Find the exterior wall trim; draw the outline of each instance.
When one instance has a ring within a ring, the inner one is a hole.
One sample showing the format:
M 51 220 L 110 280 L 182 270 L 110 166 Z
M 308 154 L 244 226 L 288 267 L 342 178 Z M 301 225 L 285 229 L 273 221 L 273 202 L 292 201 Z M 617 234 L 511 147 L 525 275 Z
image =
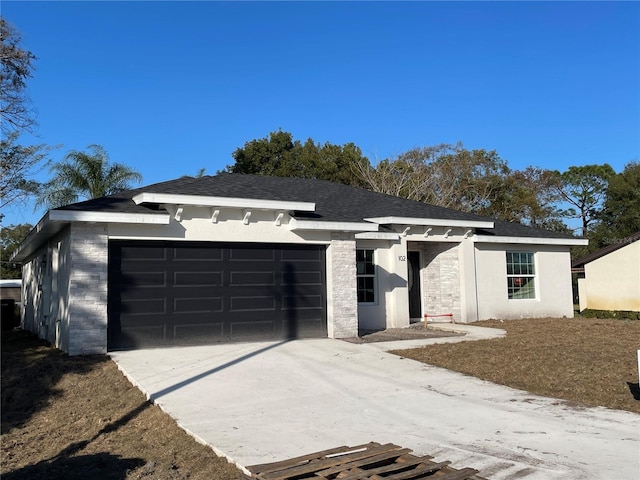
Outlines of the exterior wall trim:
M 588 245 L 588 239 L 550 238 L 516 237 L 512 237 L 498 236 L 494 237 L 474 235 L 472 238 L 475 243 L 506 243 L 515 244 L 538 245 L 550 245 L 577 246 Z
M 181 205 L 201 206 L 208 207 L 225 207 L 246 208 L 283 210 L 313 212 L 315 211 L 315 202 L 286 201 L 254 199 L 226 197 L 172 194 L 154 193 L 144 192 L 131 197 L 135 204 L 147 203 Z

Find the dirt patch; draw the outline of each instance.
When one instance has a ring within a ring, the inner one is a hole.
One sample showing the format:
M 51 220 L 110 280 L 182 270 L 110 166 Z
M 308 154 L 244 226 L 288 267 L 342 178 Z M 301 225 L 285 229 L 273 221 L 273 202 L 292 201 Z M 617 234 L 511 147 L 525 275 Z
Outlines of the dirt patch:
M 640 321 L 577 318 L 569 319 L 544 318 L 502 321 L 489 321 L 477 322 L 472 325 L 505 329 L 507 333 L 505 338 L 440 345 L 431 345 L 421 348 L 392 352 L 398 355 L 459 372 L 540 395 L 562 399 L 582 405 L 606 407 L 640 413 L 640 389 L 638 385 L 638 370 L 637 351 L 640 346 Z
M 127 480 L 142 479 L 173 480 L 229 480 L 238 478 L 239 470 L 225 460 L 216 456 L 210 448 L 197 442 L 180 428 L 173 419 L 146 400 L 142 393 L 127 380 L 107 356 L 70 357 L 25 331 L 2 332 L 1 399 L 1 453 L 0 474 L 3 480 L 31 479 L 56 479 L 77 480 L 84 479 Z
M 404 328 L 394 328 L 378 331 L 360 332 L 360 336 L 342 339 L 351 343 L 365 343 L 382 342 L 404 340 L 412 340 L 434 338 L 450 337 L 463 336 L 464 334 L 439 330 L 430 328 L 428 324 L 425 326 L 424 322 L 416 323 Z

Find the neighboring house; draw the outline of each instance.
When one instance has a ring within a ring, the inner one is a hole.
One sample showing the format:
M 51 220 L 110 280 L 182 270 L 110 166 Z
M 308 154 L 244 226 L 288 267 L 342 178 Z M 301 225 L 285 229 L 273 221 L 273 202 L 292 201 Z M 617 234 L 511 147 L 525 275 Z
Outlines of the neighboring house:
M 13 300 L 16 304 L 20 303 L 21 299 L 21 289 L 22 283 L 21 279 L 0 279 L 0 299 L 7 300 Z
M 584 273 L 584 277 L 578 279 L 578 290 L 580 311 L 587 309 L 618 311 L 640 311 L 640 232 L 637 232 L 629 237 L 596 251 L 589 255 L 574 262 L 571 266 L 575 272 Z
M 2 330 L 9 330 L 19 325 L 19 321 L 20 319 L 18 314 L 21 297 L 21 279 L 0 279 L 0 302 L 1 308 L 0 317 L 2 325 Z
M 489 318 L 572 317 L 573 311 L 569 248 L 587 242 L 564 234 L 523 226 L 324 181 L 222 173 L 202 178 L 186 177 L 48 211 L 22 244 L 12 260 L 23 262 L 23 326 L 71 354 L 101 353 L 108 350 L 249 340 L 266 340 L 302 337 L 354 337 L 358 331 L 402 327 L 431 315 L 452 315 L 453 321 L 466 323 Z

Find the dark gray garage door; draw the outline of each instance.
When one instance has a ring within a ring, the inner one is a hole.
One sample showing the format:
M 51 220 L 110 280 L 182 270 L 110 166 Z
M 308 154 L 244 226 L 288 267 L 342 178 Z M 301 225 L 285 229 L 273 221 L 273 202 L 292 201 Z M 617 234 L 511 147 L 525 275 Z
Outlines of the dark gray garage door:
M 264 244 L 184 242 L 109 241 L 109 308 L 108 349 L 113 350 L 158 346 L 206 344 L 220 342 L 327 336 L 325 270 L 325 246 Z

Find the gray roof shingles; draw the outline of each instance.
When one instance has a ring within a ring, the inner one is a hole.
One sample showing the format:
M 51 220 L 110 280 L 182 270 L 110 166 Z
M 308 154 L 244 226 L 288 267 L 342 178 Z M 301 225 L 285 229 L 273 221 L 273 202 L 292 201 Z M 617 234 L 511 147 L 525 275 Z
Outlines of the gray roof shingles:
M 289 201 L 315 202 L 316 212 L 294 212 L 295 218 L 325 221 L 362 222 L 364 218 L 392 216 L 475 221 L 494 221 L 494 229 L 476 229 L 480 235 L 538 238 L 576 238 L 568 234 L 535 228 L 441 207 L 374 192 L 368 190 L 315 179 L 273 177 L 240 174 L 220 173 L 214 176 L 186 177 L 121 192 L 115 195 L 77 203 L 60 208 L 60 210 L 119 212 L 126 213 L 165 213 L 154 206 L 134 204 L 132 197 L 142 192 L 173 194 L 212 196 Z

